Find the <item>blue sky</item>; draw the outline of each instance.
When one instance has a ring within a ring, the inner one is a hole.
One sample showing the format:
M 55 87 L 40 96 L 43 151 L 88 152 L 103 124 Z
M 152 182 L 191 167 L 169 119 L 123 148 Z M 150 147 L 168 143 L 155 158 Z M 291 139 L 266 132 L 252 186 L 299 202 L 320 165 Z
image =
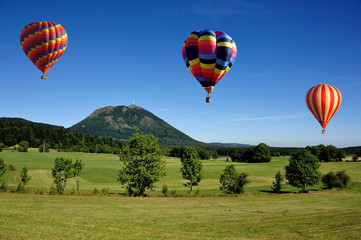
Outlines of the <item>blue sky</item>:
M 130 105 L 134 98 L 136 104 L 150 111 L 193 138 L 205 142 L 233 142 L 251 144 L 265 143 L 271 146 L 304 146 L 322 144 L 343 147 L 361 145 L 361 23 L 361 1 L 352 0 L 308 1 L 303 0 L 283 1 L 224 0 L 172 1 L 30 1 L 0 0 L 0 20 L 2 24 L 0 43 L 0 79 L 1 83 L 0 106 L 0 117 L 20 117 L 28 120 L 69 127 L 85 118 L 97 108 L 107 106 Z M 212 92 L 212 103 L 205 104 L 206 93 L 184 65 L 181 52 L 183 42 L 192 31 L 205 29 L 222 30 L 236 41 L 238 52 L 234 65 Z M 68 47 L 62 57 L 48 72 L 48 80 L 40 80 L 41 72 L 31 63 L 22 50 L 19 41 L 21 31 L 29 23 L 35 21 L 53 21 L 59 23 L 66 29 L 69 38 Z M 333 85 L 341 91 L 343 100 L 340 108 L 327 127 L 325 136 L 321 134 L 322 128 L 305 105 L 305 94 L 312 87 L 321 83 Z

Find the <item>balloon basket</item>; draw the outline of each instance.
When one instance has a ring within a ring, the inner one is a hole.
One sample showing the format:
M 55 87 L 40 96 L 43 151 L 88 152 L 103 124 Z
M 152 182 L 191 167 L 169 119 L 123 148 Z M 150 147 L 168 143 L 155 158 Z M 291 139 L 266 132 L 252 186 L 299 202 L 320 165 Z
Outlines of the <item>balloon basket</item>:
M 211 102 L 211 98 L 208 94 L 206 98 L 206 103 L 210 103 Z
M 47 76 L 46 75 L 42 75 L 41 78 L 42 79 L 46 80 L 47 78 Z
M 324 128 L 322 131 L 322 134 L 326 134 L 326 130 Z

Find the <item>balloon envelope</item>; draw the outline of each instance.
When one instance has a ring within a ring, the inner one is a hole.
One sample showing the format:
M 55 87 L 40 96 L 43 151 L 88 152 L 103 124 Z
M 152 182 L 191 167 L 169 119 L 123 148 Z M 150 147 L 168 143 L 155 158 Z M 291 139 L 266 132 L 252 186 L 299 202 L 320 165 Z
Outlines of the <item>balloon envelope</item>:
M 234 62 L 237 54 L 237 50 L 236 45 L 233 39 L 225 33 L 220 31 L 203 30 L 205 31 L 195 31 L 190 34 L 183 44 L 182 55 L 188 69 L 199 82 L 204 89 L 210 94 L 215 86 L 229 70 Z
M 67 34 L 64 28 L 59 24 L 52 22 L 42 21 L 44 22 L 34 22 L 27 25 L 22 31 L 20 36 L 20 40 L 22 48 L 25 53 L 28 57 L 39 70 L 46 74 L 51 67 L 55 64 L 64 52 L 67 46 L 68 38 Z
M 320 123 L 324 131 L 329 122 L 334 115 L 340 107 L 342 101 L 342 97 L 340 91 L 336 88 L 330 85 L 326 84 L 320 84 L 313 87 L 307 92 L 306 97 L 306 102 L 307 106 L 311 112 Z

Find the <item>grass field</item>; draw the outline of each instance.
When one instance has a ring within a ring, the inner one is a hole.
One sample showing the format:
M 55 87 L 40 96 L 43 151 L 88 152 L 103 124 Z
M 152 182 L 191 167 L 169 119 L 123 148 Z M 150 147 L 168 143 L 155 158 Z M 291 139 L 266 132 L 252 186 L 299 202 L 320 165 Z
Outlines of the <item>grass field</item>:
M 25 188 L 33 191 L 42 190 L 46 192 L 53 184 L 53 179 L 51 175 L 51 168 L 54 167 L 54 159 L 61 156 L 75 160 L 82 159 L 85 165 L 80 181 L 80 192 L 85 193 L 91 193 L 96 187 L 99 191 L 104 188 L 108 188 L 110 192 L 115 193 L 124 192 L 124 188 L 116 181 L 117 173 L 121 166 L 118 155 L 83 153 L 60 153 L 56 152 L 40 153 L 36 150 L 25 153 L 5 151 L 0 152 L 0 157 L 8 164 L 12 164 L 17 168 L 17 172 L 9 172 L 3 177 L 9 186 L 16 186 L 20 180 L 20 174 L 22 167 L 27 166 L 29 175 L 33 178 Z M 204 179 L 194 189 L 199 189 L 201 194 L 223 194 L 219 189 L 219 179 L 220 175 L 227 164 L 234 164 L 239 172 L 240 171 L 248 173 L 252 183 L 246 186 L 246 194 L 260 194 L 269 192 L 271 189 L 273 178 L 277 171 L 284 172 L 284 166 L 288 164 L 288 157 L 278 157 L 272 159 L 271 163 L 236 163 L 226 162 L 224 157 L 217 160 L 207 160 L 203 161 Z M 179 158 L 165 158 L 166 162 L 166 173 L 168 174 L 157 183 L 157 187 L 154 192 L 148 191 L 149 194 L 160 194 L 163 184 L 167 185 L 169 190 L 175 190 L 181 194 L 186 194 L 188 189 L 183 186 L 184 181 L 182 178 L 180 170 L 181 164 Z M 361 162 L 338 162 L 336 163 L 322 163 L 320 169 L 322 173 L 326 173 L 330 171 L 343 170 L 350 176 L 354 186 L 361 186 Z M 75 180 L 71 179 L 67 186 L 66 191 L 71 191 L 75 186 Z M 297 192 L 300 190 L 286 185 L 283 190 L 290 192 Z M 307 188 L 309 190 L 317 190 L 322 188 L 321 182 L 319 185 Z
M 297 194 L 298 190 L 289 186 L 285 187 L 286 194 L 269 194 L 274 174 L 279 170 L 284 171 L 284 166 L 288 164 L 288 157 L 273 158 L 270 163 L 256 164 L 234 163 L 239 171 L 248 173 L 252 182 L 246 189 L 246 194 L 237 196 L 219 196 L 219 175 L 228 163 L 224 159 L 203 161 L 205 177 L 198 187 L 203 195 L 190 197 L 158 197 L 162 183 L 167 184 L 170 190 L 174 189 L 181 194 L 186 192 L 180 172 L 180 160 L 175 158 L 166 158 L 167 164 L 166 168 L 167 176 L 161 179 L 155 192 L 150 192 L 150 197 L 140 198 L 123 197 L 118 195 L 86 195 L 96 187 L 100 190 L 108 187 L 112 193 L 125 191 L 116 181 L 117 170 L 121 167 L 118 157 L 114 155 L 79 153 L 62 153 L 52 152 L 43 154 L 33 151 L 22 153 L 3 151 L 0 156 L 8 164 L 14 165 L 18 170 L 4 176 L 9 186 L 16 186 L 19 181 L 19 174 L 23 166 L 27 166 L 32 179 L 27 188 L 33 191 L 40 189 L 46 191 L 53 184 L 50 170 L 54 164 L 54 158 L 61 156 L 74 159 L 82 159 L 85 165 L 80 187 L 83 195 L 54 195 L 29 193 L 25 194 L 8 193 L 0 193 L 0 239 L 294 239 L 361 239 L 361 163 L 322 163 L 321 172 L 326 173 L 332 170 L 345 170 L 351 177 L 352 187 L 344 190 L 333 190 L 311 191 L 306 194 Z M 74 181 L 70 181 L 68 190 L 75 186 Z M 308 189 L 319 190 L 323 187 L 319 185 Z
M 361 239 L 361 188 L 357 187 L 340 191 L 336 190 L 330 190 L 311 192 L 307 194 L 255 195 L 245 195 L 237 197 L 184 197 L 178 198 L 150 197 L 144 198 L 92 196 L 58 196 L 31 194 L 0 193 L 0 239 L 294 239 Z

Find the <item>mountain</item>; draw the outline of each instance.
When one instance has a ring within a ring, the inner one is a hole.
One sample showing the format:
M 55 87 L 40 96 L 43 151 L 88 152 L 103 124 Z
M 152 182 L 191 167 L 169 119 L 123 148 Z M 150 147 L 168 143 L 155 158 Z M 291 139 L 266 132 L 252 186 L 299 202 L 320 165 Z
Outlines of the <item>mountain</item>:
M 211 142 L 213 143 L 208 143 L 210 144 L 218 146 L 227 147 L 248 147 L 253 146 L 248 144 L 232 143 L 225 143 L 215 142 Z
M 109 106 L 97 109 L 85 119 L 74 125 L 69 128 L 72 131 L 98 136 L 101 136 L 123 141 L 127 141 L 132 134 L 137 132 L 147 134 L 151 134 L 158 138 L 161 146 L 182 146 L 186 145 L 193 146 L 201 146 L 206 144 L 195 140 L 173 127 L 150 112 L 136 105 L 133 104 L 129 106 Z

